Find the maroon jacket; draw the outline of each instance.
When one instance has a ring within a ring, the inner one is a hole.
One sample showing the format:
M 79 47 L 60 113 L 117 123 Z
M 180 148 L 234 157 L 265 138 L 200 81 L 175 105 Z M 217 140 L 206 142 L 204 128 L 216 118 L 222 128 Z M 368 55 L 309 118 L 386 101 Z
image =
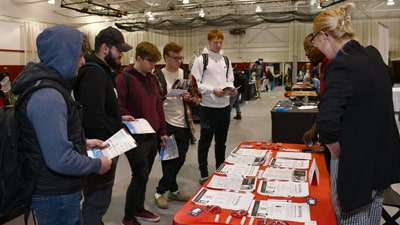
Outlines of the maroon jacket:
M 145 76 L 136 70 L 132 64 L 123 70 L 129 73 L 130 82 L 129 91 L 123 74 L 120 74 L 115 78 L 118 97 L 118 103 L 122 113 L 122 115 L 130 115 L 136 118 L 143 118 L 147 120 L 160 137 L 166 135 L 166 127 L 161 95 L 158 83 L 153 74 L 148 74 Z

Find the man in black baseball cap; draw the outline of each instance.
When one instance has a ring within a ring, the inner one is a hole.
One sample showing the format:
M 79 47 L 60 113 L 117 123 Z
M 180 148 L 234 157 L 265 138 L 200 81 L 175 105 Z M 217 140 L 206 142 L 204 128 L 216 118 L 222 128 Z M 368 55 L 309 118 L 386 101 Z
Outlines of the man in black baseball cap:
M 82 110 L 83 118 L 82 123 L 86 137 L 96 137 L 102 140 L 107 139 L 122 128 L 122 117 L 118 103 L 115 89 L 114 78 L 121 64 L 121 60 L 123 53 L 133 49 L 130 45 L 125 42 L 122 34 L 119 30 L 109 27 L 100 31 L 95 39 L 95 50 L 92 54 L 85 55 L 86 64 L 82 66 L 74 86 L 74 97 L 83 105 Z M 100 175 L 91 174 L 87 178 L 83 189 L 84 199 L 82 206 L 82 217 L 84 225 L 103 225 L 102 217 L 106 213 L 111 201 L 116 168 L 118 159 L 114 157 L 112 167 L 107 173 Z
M 96 43 L 103 43 L 110 44 L 116 47 L 119 51 L 123 52 L 127 52 L 133 48 L 129 44 L 125 43 L 124 38 L 121 32 L 117 29 L 110 26 L 110 27 L 107 28 L 100 31 L 95 40 Z

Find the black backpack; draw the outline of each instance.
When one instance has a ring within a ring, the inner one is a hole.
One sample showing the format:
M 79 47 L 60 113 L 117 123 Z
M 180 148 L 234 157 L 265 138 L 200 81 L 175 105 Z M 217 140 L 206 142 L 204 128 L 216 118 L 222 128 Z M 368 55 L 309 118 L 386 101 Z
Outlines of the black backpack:
M 206 53 L 202 53 L 203 63 L 203 71 L 202 76 L 200 82 L 201 83 L 202 83 L 204 72 L 207 68 L 208 64 L 208 54 Z M 227 66 L 226 75 L 226 79 L 228 79 L 228 74 L 230 65 L 228 57 L 224 55 L 223 57 L 226 65 Z
M 19 139 L 18 120 L 16 111 L 22 102 L 35 91 L 42 88 L 55 88 L 62 94 L 68 103 L 66 93 L 57 81 L 47 80 L 40 80 L 25 90 L 19 97 L 14 107 L 0 108 L 0 195 L 0 224 L 10 220 L 24 213 L 25 213 L 25 223 L 26 225 L 30 210 L 29 207 L 31 196 L 35 187 L 37 178 L 43 165 L 41 152 L 39 151 L 26 154 L 19 149 Z

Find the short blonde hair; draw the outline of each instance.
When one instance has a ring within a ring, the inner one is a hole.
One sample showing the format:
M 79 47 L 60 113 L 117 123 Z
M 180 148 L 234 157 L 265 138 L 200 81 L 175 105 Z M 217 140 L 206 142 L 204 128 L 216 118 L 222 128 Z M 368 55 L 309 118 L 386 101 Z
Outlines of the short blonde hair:
M 350 10 L 355 7 L 354 3 L 347 3 L 343 5 L 336 8 L 326 10 L 318 14 L 314 20 L 312 27 L 314 34 L 318 32 L 322 31 L 327 33 L 335 39 L 340 39 L 343 37 L 347 37 L 353 39 L 355 38 L 355 32 L 351 26 L 350 19 Z

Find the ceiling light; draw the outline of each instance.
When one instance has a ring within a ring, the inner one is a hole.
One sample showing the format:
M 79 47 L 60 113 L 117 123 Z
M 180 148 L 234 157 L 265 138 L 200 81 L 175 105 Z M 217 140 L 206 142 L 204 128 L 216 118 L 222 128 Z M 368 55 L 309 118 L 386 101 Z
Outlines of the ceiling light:
M 257 13 L 262 12 L 262 10 L 260 6 L 257 6 L 255 12 Z
M 53 4 L 54 5 L 55 4 L 55 0 L 48 0 L 48 4 Z
M 150 14 L 149 16 L 149 20 L 152 21 L 155 19 L 153 15 L 154 14 Z
M 394 0 L 388 0 L 386 4 L 389 6 L 394 5 L 395 4 Z
M 203 18 L 205 15 L 205 13 L 203 9 L 200 9 L 199 16 Z
M 185 4 L 189 4 L 190 3 L 189 0 L 183 0 L 182 3 Z

